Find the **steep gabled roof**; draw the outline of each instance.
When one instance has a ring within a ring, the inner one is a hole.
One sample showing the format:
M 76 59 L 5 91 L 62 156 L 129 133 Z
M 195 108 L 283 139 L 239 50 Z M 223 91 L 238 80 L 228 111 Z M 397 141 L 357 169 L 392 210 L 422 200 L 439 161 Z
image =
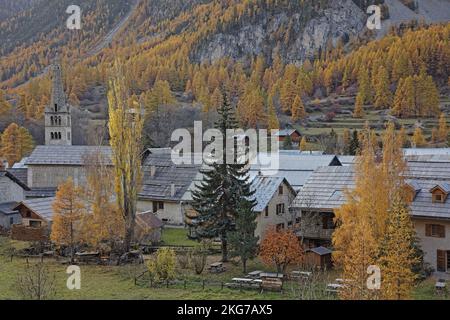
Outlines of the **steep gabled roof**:
M 262 176 L 257 176 L 252 180 L 251 187 L 255 192 L 254 196 L 253 196 L 257 203 L 253 210 L 256 212 L 262 212 L 266 208 L 273 197 L 278 191 L 278 187 L 284 183 L 287 185 L 291 192 L 295 194 L 294 190 L 286 179 L 282 177 Z
M 143 167 L 143 185 L 139 195 L 139 199 L 149 200 L 172 201 L 180 201 L 198 173 L 201 166 L 194 164 L 183 164 L 177 165 L 172 162 L 169 148 L 169 152 L 158 152 L 147 155 Z
M 29 187 L 23 182 L 10 172 L 8 171 L 0 170 L 0 177 L 5 177 L 9 178 L 12 181 L 18 185 L 23 189 L 26 191 L 29 190 Z
M 297 195 L 291 206 L 292 207 L 307 209 L 315 208 L 332 210 L 341 206 L 346 202 L 345 191 L 346 190 L 354 188 L 354 166 L 329 166 L 318 168 L 308 179 L 303 187 Z
M 50 198 L 43 198 L 26 200 L 21 202 L 17 205 L 15 209 L 17 209 L 22 205 L 32 211 L 43 219 L 49 222 L 53 221 L 54 212 L 53 211 L 52 205 L 55 199 L 56 198 L 52 197 Z

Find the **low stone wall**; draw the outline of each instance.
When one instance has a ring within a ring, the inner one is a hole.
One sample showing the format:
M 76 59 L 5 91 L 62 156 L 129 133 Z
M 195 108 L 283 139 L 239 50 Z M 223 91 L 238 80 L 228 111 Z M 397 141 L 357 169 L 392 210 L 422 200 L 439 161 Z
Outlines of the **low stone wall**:
M 48 232 L 46 228 L 34 228 L 16 224 L 12 226 L 11 231 L 11 240 L 26 241 L 47 241 L 48 239 Z

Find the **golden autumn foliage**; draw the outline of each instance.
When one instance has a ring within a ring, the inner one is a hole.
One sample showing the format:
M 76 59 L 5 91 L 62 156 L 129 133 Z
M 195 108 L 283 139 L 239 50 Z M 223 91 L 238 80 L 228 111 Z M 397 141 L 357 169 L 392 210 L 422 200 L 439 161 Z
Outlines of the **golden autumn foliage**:
M 113 155 L 112 158 L 114 166 L 115 189 L 118 208 L 124 219 L 125 223 L 125 245 L 124 250 L 129 251 L 134 235 L 137 199 L 138 190 L 140 189 L 142 178 L 141 168 L 142 136 L 143 120 L 141 107 L 139 103 L 135 101 L 132 106 L 127 103 L 130 101 L 129 89 L 126 85 L 121 62 L 116 61 L 110 82 L 108 94 L 110 143 Z
M 31 135 L 26 128 L 18 126 L 16 123 L 11 123 L 5 130 L 1 135 L 0 144 L 0 156 L 4 157 L 7 161 L 10 167 L 21 160 L 25 156 L 30 154 L 34 147 L 34 143 L 33 139 Z
M 307 137 L 303 136 L 299 145 L 299 146 L 300 151 L 307 151 L 308 147 L 308 143 L 306 138 Z
M 439 120 L 439 125 L 438 129 L 437 136 L 439 142 L 445 142 L 445 144 L 448 140 L 449 129 L 448 129 L 446 116 L 445 115 L 444 113 L 441 113 Z
M 419 127 L 417 127 L 414 132 L 412 139 L 412 142 L 415 147 L 423 147 L 427 145 L 427 143 L 423 134 L 423 130 Z
M 401 197 L 397 196 L 394 200 L 390 211 L 384 238 L 381 245 L 381 253 L 379 259 L 379 264 L 381 265 L 382 279 L 382 286 L 381 291 L 383 299 L 390 299 L 394 300 L 409 299 L 417 275 L 412 271 L 414 266 L 418 261 L 414 247 L 415 235 L 414 229 L 407 206 Z
M 59 246 L 68 246 L 71 250 L 71 259 L 73 260 L 75 254 L 74 249 L 75 244 L 79 241 L 79 231 L 82 218 L 85 213 L 86 208 L 83 196 L 83 192 L 82 188 L 75 186 L 71 177 L 64 183 L 59 186 L 52 207 L 54 213 L 51 234 L 51 240 Z
M 108 166 L 108 160 L 99 150 L 90 154 L 84 155 L 84 165 L 86 170 L 87 182 L 83 192 L 86 202 L 86 211 L 82 218 L 80 232 L 80 237 L 83 242 L 96 249 L 100 243 L 106 241 L 112 244 L 123 239 L 124 233 L 124 219 L 114 200 L 114 180 L 112 179 L 113 169 Z
M 304 255 L 303 250 L 297 237 L 293 231 L 288 229 L 278 230 L 275 228 L 270 228 L 265 233 L 260 246 L 260 256 L 262 260 L 266 265 L 271 266 L 275 265 L 278 272 L 283 273 L 286 269 L 288 265 L 301 263 Z
M 412 267 L 415 262 L 413 255 L 409 255 L 413 250 L 413 238 L 414 230 L 408 216 L 398 219 L 399 215 L 405 214 L 399 208 L 399 201 L 405 199 L 403 174 L 406 168 L 402 150 L 403 137 L 395 132 L 395 127 L 391 122 L 382 137 L 383 147 L 381 161 L 379 160 L 375 134 L 367 128 L 361 138 L 362 147 L 356 166 L 355 188 L 347 193 L 347 202 L 335 211 L 335 218 L 338 226 L 333 235 L 332 239 L 334 248 L 333 257 L 337 267 L 342 268 L 343 276 L 348 282 L 341 294 L 342 299 L 371 299 L 390 296 L 389 285 L 383 286 L 383 279 L 380 292 L 369 289 L 366 283 L 368 276 L 367 271 L 368 265 L 379 265 L 383 271 L 390 272 L 390 282 L 401 281 L 404 292 L 409 292 L 412 287 L 412 283 L 399 278 L 400 273 L 407 268 L 411 273 Z M 395 244 L 403 248 L 408 253 L 408 260 L 402 256 L 396 256 L 393 250 Z M 411 236 L 402 244 L 400 238 L 407 234 Z M 396 231 L 405 233 L 401 236 L 392 234 Z M 403 265 L 404 269 L 400 269 L 398 265 Z

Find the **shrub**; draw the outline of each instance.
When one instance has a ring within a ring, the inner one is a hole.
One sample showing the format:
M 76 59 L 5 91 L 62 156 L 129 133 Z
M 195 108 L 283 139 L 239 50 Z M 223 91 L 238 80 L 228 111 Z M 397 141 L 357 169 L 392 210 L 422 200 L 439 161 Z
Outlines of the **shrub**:
M 174 250 L 169 248 L 159 248 L 156 254 L 156 257 L 148 262 L 147 266 L 150 273 L 151 278 L 155 280 L 169 280 L 174 279 L 175 275 L 176 259 L 176 255 Z

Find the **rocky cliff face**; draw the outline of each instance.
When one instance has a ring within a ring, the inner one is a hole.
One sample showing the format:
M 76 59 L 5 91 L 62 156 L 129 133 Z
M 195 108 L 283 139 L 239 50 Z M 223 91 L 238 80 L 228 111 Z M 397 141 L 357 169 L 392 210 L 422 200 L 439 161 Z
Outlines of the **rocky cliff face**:
M 243 23 L 240 27 L 224 32 L 217 33 L 201 44 L 192 54 L 192 59 L 200 62 L 217 60 L 224 57 L 230 57 L 234 59 L 240 59 L 250 55 L 264 55 L 269 60 L 277 50 L 286 62 L 299 63 L 312 56 L 319 50 L 326 47 L 330 40 L 334 44 L 340 39 L 346 42 L 353 36 L 358 35 L 364 28 L 367 17 L 361 9 L 350 0 L 330 0 L 327 7 L 317 10 L 308 17 L 302 12 L 290 12 L 284 11 L 274 14 L 261 14 L 253 23 Z

